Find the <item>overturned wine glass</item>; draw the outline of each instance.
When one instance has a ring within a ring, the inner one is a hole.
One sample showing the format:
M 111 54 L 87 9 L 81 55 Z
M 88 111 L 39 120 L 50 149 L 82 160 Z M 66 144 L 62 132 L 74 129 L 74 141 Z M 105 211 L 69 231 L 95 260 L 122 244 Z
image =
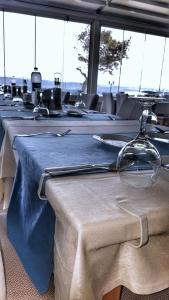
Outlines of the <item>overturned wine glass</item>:
M 148 187 L 155 183 L 158 176 L 161 163 L 160 155 L 158 151 L 154 145 L 149 141 L 147 131 L 147 125 L 152 123 L 155 124 L 156 122 L 156 117 L 152 111 L 151 112 L 152 105 L 158 101 L 157 98 L 148 97 L 144 97 L 139 99 L 139 103 L 141 104 L 142 110 L 142 114 L 140 118 L 140 127 L 138 135 L 131 141 L 124 146 L 119 153 L 117 161 L 117 169 L 119 173 L 121 181 L 133 187 Z
M 35 119 L 36 119 L 41 116 L 49 116 L 49 112 L 48 108 L 44 106 L 42 98 L 43 98 L 43 94 L 42 91 L 36 90 L 35 93 L 36 96 L 35 97 L 37 98 L 37 102 L 38 104 L 34 107 L 33 112 L 33 113 L 35 117 Z

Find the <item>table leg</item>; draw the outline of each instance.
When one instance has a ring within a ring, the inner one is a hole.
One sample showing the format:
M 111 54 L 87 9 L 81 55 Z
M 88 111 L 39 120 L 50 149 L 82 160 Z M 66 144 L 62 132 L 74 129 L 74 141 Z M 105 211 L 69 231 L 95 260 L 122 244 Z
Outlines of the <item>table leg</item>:
M 7 209 L 9 205 L 10 197 L 13 185 L 13 178 L 4 178 L 3 181 L 4 189 L 3 193 L 4 191 L 3 202 L 3 209 Z
M 102 300 L 120 300 L 121 292 L 121 286 L 120 286 L 118 287 L 117 287 L 110 292 L 105 295 L 104 296 Z
M 0 203 L 3 199 L 3 179 L 0 178 Z

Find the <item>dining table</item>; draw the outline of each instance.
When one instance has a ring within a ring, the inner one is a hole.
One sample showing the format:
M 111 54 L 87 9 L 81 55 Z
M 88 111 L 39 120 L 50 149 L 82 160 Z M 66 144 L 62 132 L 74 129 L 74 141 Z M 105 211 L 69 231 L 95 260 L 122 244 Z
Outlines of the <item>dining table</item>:
M 53 120 L 64 121 L 62 122 L 69 121 L 81 121 L 81 120 L 89 122 L 89 121 L 114 120 L 114 116 L 110 114 L 100 113 L 96 111 L 87 110 L 83 111 L 76 109 L 76 110 L 69 107 L 63 107 L 63 109 L 59 111 L 50 111 L 49 116 L 44 116 L 40 114 L 36 115 L 33 113 L 32 109 L 28 109 L 25 105 L 11 102 L 13 100 L 5 99 L 1 99 L 0 102 L 0 148 L 1 150 L 3 140 L 4 138 L 5 132 L 4 128 L 2 124 L 3 120 L 14 121 L 19 120 L 26 121 L 24 120 L 32 121 L 36 120 L 37 122 L 33 122 L 32 124 L 36 124 L 39 121 L 44 121 L 46 126 Z M 10 176 L 5 177 L 0 175 L 0 200 L 9 199 L 10 193 L 13 183 L 13 181 Z M 3 149 L 0 153 L 0 161 L 3 160 Z M 13 170 L 13 162 L 8 163 L 10 169 Z M 3 162 L 0 162 L 1 167 L 3 164 Z M 41 127 L 41 123 L 39 123 L 39 127 Z M 9 168 L 5 168 L 5 170 Z
M 139 190 L 123 185 L 120 180 L 117 172 L 97 172 L 93 174 L 78 174 L 49 178 L 45 183 L 45 200 L 41 200 L 37 192 L 41 176 L 46 168 L 81 165 L 88 164 L 116 163 L 119 148 L 103 144 L 93 138 L 93 134 L 115 131 L 121 133 L 133 134 L 137 122 L 129 121 L 111 121 L 101 121 L 111 123 L 103 125 L 91 122 L 90 126 L 84 122 L 80 125 L 79 121 L 74 124 L 69 121 L 53 126 L 54 132 L 62 132 L 68 128 L 72 131 L 63 137 L 55 137 L 48 135 L 44 135 L 36 137 L 26 136 L 20 136 L 18 134 L 34 132 L 36 126 L 30 125 L 28 120 L 24 121 L 25 127 L 20 119 L 13 122 L 13 127 L 10 121 L 4 120 L 3 125 L 6 130 L 5 135 L 17 153 L 17 170 L 7 216 L 8 237 L 14 246 L 26 270 L 37 289 L 41 294 L 47 290 L 50 278 L 54 267 L 55 299 L 87 300 L 102 299 L 105 294 L 120 285 L 124 285 L 134 292 L 149 294 L 168 287 L 168 273 L 167 262 L 169 258 L 167 250 L 168 244 L 168 183 L 162 175 L 153 187 Z M 168 148 L 167 144 L 163 154 L 167 154 Z M 154 272 L 157 268 L 161 272 Z M 38 122 L 45 124 L 43 120 Z
M 70 129 L 72 133 L 87 133 L 96 134 L 109 133 L 132 132 L 137 129 L 138 131 L 139 123 L 140 122 L 132 120 L 128 121 L 124 120 L 119 121 L 117 120 L 87 120 L 83 121 L 83 118 L 76 120 L 65 120 L 63 123 L 63 120 L 57 119 L 56 120 L 52 119 L 48 120 L 44 119 L 36 120 L 28 120 L 10 119 L 6 118 L 2 120 L 2 124 L 5 134 L 2 145 L 1 152 L 0 175 L 1 182 L 3 186 L 1 188 L 4 192 L 3 197 L 4 205 L 3 203 L 4 209 L 8 207 L 10 196 L 13 184 L 13 178 L 15 177 L 17 161 L 17 152 L 13 148 L 13 139 L 19 134 L 23 134 L 40 133 L 48 131 L 52 133 L 61 132 Z
M 122 183 L 115 167 L 117 156 L 121 148 L 104 144 L 93 138 L 93 135 L 112 134 L 125 134 L 129 137 L 134 137 L 139 127 L 139 122 L 132 120 L 114 120 L 105 115 L 91 115 L 79 118 L 72 117 L 31 120 L 6 118 L 2 119 L 2 126 L 5 132 L 1 150 L 0 177 L 9 188 L 9 178 L 12 182 L 5 207 L 9 206 L 7 214 L 7 227 L 8 237 L 13 245 L 26 271 L 39 293 L 43 293 L 47 290 L 51 276 L 54 272 L 55 294 L 55 300 L 102 300 L 104 295 L 119 286 L 125 286 L 135 293 L 142 294 L 151 294 L 169 287 L 168 252 L 169 241 L 168 230 L 169 226 L 168 173 L 161 168 L 158 180 L 152 187 L 142 188 L 132 188 Z M 106 170 L 97 170 L 82 173 L 48 176 L 43 185 L 43 198 L 38 192 L 40 181 L 46 169 L 82 166 L 88 165 L 109 164 L 114 167 L 111 172 Z M 168 144 L 155 142 L 164 162 L 168 162 Z M 61 133 L 69 129 L 71 130 L 68 134 L 62 137 L 55 137 L 51 135 L 25 136 L 20 135 L 46 132 Z

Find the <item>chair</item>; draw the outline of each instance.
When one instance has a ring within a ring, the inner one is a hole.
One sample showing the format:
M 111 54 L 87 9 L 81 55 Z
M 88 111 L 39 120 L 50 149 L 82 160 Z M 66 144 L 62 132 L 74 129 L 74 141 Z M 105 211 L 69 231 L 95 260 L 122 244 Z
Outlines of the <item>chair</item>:
M 63 99 L 63 104 L 69 104 L 70 102 L 70 92 L 66 92 Z
M 169 103 L 158 103 L 154 105 L 153 108 L 153 112 L 157 115 L 169 115 Z
M 98 100 L 99 102 L 99 96 L 96 94 L 82 94 L 82 100 L 86 105 L 87 108 L 93 110 L 97 110 Z
M 116 96 L 116 115 L 124 119 L 129 119 L 138 120 L 140 117 L 142 112 L 141 107 L 140 103 L 139 105 L 139 101 L 137 98 L 129 97 L 128 94 L 121 93 L 117 93 Z
M 54 288 L 52 282 L 49 290 L 45 294 L 41 295 L 37 292 L 28 276 L 25 272 L 23 267 L 13 247 L 7 237 L 6 230 L 6 212 L 0 212 L 0 247 L 1 245 L 0 252 L 0 300 L 29 300 L 27 299 L 36 300 L 54 300 Z
M 113 97 L 112 93 L 103 93 L 102 106 L 101 111 L 104 112 L 112 114 L 115 114 L 116 112 L 116 102 Z

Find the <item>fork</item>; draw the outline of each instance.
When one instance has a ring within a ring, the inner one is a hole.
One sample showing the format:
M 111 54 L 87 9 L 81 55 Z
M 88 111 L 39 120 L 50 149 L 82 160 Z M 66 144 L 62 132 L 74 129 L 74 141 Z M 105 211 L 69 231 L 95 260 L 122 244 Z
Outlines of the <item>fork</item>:
M 67 134 L 72 130 L 69 129 L 64 132 L 62 133 L 45 132 L 43 132 L 28 134 L 19 134 L 14 137 L 31 137 L 43 135 L 49 135 L 54 136 L 61 137 Z
M 15 150 L 17 149 L 14 147 L 14 145 L 16 137 L 33 137 L 43 135 L 49 135 L 57 137 L 62 137 L 68 134 L 71 130 L 69 129 L 61 133 L 44 132 L 29 134 L 18 134 L 14 136 L 12 144 L 12 149 Z
M 161 133 L 169 133 L 169 130 L 165 130 L 160 128 L 156 126 L 154 127 Z

